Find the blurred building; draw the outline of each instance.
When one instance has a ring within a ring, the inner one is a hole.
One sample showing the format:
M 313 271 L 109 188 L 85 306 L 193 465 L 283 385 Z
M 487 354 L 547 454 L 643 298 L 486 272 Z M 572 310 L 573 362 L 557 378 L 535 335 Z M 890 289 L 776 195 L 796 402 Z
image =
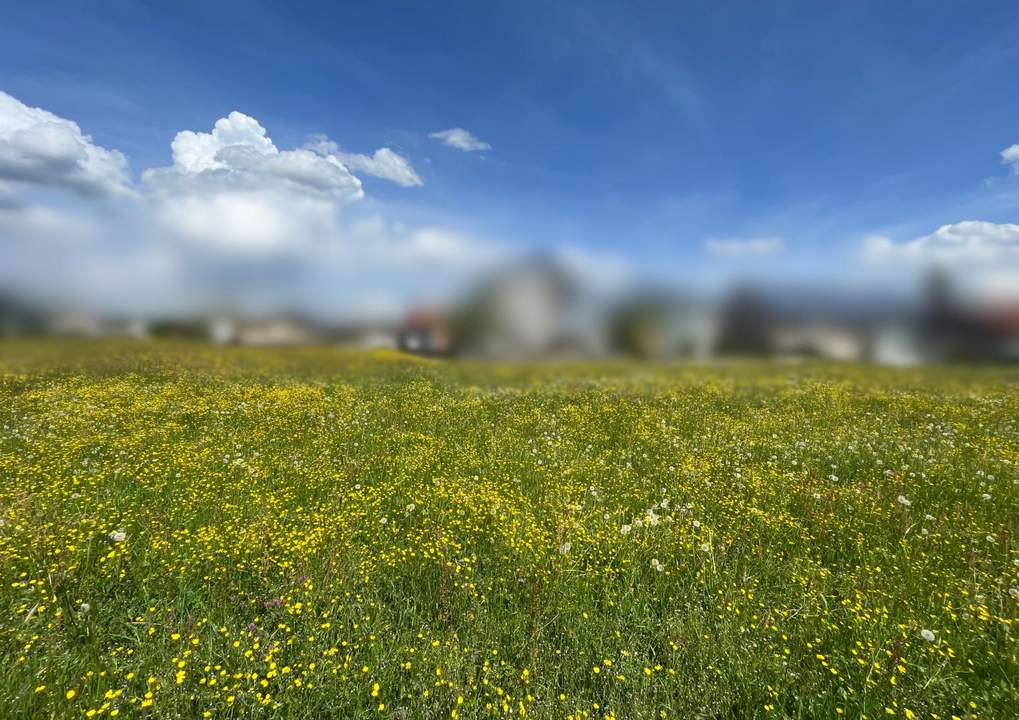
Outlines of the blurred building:
M 399 348 L 407 352 L 426 355 L 448 355 L 453 353 L 455 349 L 452 322 L 448 314 L 440 309 L 423 307 L 414 309 L 408 313 L 402 325 L 397 332 L 397 343 Z
M 592 299 L 585 295 L 582 287 L 563 267 L 550 258 L 538 257 L 526 260 L 494 273 L 480 281 L 453 312 L 453 329 L 456 347 L 460 352 L 499 357 L 521 358 L 555 354 L 586 355 L 601 352 L 604 348 L 604 323 Z
M 717 309 L 710 303 L 664 291 L 639 292 L 618 302 L 612 311 L 608 321 L 611 346 L 615 351 L 645 359 L 685 358 L 699 360 L 709 359 L 717 350 L 720 319 Z
M 9 336 L 39 334 L 45 331 L 47 324 L 46 314 L 42 310 L 11 295 L 0 293 L 0 336 Z
M 0 292 L 0 335 L 43 334 L 96 337 L 181 338 L 224 344 L 272 346 L 326 343 L 378 348 L 397 347 L 412 353 L 432 355 L 466 355 L 518 359 L 554 356 L 588 357 L 615 354 L 654 360 L 688 359 L 700 361 L 721 357 L 814 357 L 847 362 L 864 361 L 890 365 L 910 365 L 928 362 L 1019 362 L 1019 303 L 988 303 L 958 295 L 947 272 L 931 273 L 917 295 L 876 289 L 739 284 L 718 300 L 670 289 L 641 289 L 612 297 L 600 296 L 551 257 L 534 257 L 507 266 L 480 279 L 462 299 L 447 308 L 417 307 L 398 322 L 361 317 L 331 321 L 296 312 L 258 314 L 221 311 L 200 315 L 153 318 L 111 317 L 86 308 L 37 306 Z M 343 308 L 336 308 L 336 317 L 349 317 Z
M 939 271 L 928 276 L 926 287 L 926 306 L 919 323 L 931 361 L 966 361 L 1019 362 L 1019 303 L 995 303 L 978 305 L 972 302 L 965 302 L 958 298 L 947 272 Z

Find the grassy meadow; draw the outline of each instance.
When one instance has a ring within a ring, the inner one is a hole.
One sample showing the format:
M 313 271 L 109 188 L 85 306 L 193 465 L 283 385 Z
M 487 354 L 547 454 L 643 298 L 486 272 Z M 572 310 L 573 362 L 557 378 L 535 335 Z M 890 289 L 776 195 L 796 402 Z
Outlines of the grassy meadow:
M 186 344 L 18 341 L 0 347 L 0 718 L 890 718 L 1015 718 L 1019 708 L 1019 371 L 993 368 L 884 369 L 831 365 L 631 366 L 616 363 L 513 366 L 427 360 L 329 349 L 222 349 Z

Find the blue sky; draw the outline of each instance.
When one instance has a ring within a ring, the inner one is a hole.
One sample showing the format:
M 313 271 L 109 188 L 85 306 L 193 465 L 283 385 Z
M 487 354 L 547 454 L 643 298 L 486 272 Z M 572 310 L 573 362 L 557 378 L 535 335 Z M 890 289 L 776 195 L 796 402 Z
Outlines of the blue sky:
M 746 272 L 817 276 L 858 261 L 870 237 L 894 249 L 922 251 L 939 227 L 978 220 L 961 242 L 968 247 L 1002 235 L 993 252 L 1019 253 L 1009 227 L 1019 221 L 1019 178 L 1002 153 L 1019 141 L 1019 14 L 1013 2 L 983 3 L 473 3 L 39 3 L 8 4 L 0 28 L 0 89 L 23 104 L 75 122 L 95 146 L 124 153 L 130 185 L 145 195 L 144 170 L 174 164 L 170 143 L 180 130 L 208 133 L 234 110 L 257 120 L 279 150 L 299 148 L 314 134 L 324 134 L 347 153 L 368 154 L 385 147 L 404 160 L 422 182 L 408 187 L 349 168 L 363 184 L 363 198 L 340 206 L 339 234 L 357 222 L 383 224 L 379 233 L 447 232 L 474 248 L 569 250 L 594 266 L 624 267 L 630 275 L 685 283 Z M 79 197 L 50 191 L 41 180 L 2 176 L 1 180 L 18 195 L 19 212 L 38 204 L 76 216 L 102 214 Z M 463 128 L 491 148 L 467 153 L 428 136 L 449 128 Z M 138 211 L 119 209 L 112 236 L 146 234 Z M 298 261 L 278 259 L 255 275 L 261 281 Z M 218 256 L 214 278 L 231 263 Z M 22 279 L 37 266 L 25 260 Z

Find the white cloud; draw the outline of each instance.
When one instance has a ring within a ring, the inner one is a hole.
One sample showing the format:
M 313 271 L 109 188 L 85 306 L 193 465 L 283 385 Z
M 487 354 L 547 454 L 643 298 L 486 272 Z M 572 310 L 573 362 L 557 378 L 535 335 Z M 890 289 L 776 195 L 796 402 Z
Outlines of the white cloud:
M 267 134 L 266 130 L 253 118 L 237 111 L 232 111 L 228 117 L 217 120 L 211 133 L 194 132 L 189 130 L 178 132 L 171 144 L 174 166 L 178 169 L 192 173 L 227 167 L 215 157 L 221 149 L 233 146 L 240 146 L 252 148 L 262 155 L 275 155 L 279 152 Z
M 88 302 L 107 309 L 131 312 L 191 312 L 225 305 L 253 309 L 301 307 L 335 315 L 353 311 L 366 303 L 386 313 L 423 298 L 450 298 L 472 274 L 503 257 L 506 249 L 441 223 L 397 221 L 379 200 L 363 204 L 364 190 L 356 173 L 372 174 L 410 187 L 422 182 L 407 160 L 386 147 L 367 155 L 340 152 L 339 146 L 321 135 L 300 149 L 280 149 L 257 119 L 235 111 L 215 122 L 209 132 L 185 130 L 173 137 L 171 165 L 146 169 L 135 189 L 118 182 L 108 183 L 107 193 L 121 186 L 129 192 L 125 202 L 96 204 L 90 197 L 104 188 L 99 174 L 70 169 L 48 176 L 48 182 L 79 191 L 53 207 L 45 195 L 19 196 L 14 192 L 27 180 L 0 174 L 0 236 L 7 254 L 0 266 L 0 284 L 61 301 Z
M 174 162 L 171 167 L 148 169 L 143 174 L 143 180 L 156 190 L 180 191 L 194 187 L 206 194 L 222 191 L 236 192 L 269 190 L 288 191 L 327 200 L 350 202 L 364 197 L 361 183 L 335 156 L 324 156 L 307 149 L 278 150 L 261 125 L 253 118 L 235 111 L 217 121 L 212 133 L 179 132 L 171 144 Z
M 442 144 L 467 152 L 490 150 L 492 146 L 488 143 L 481 140 L 468 131 L 462 128 L 452 128 L 444 130 L 430 133 L 429 138 L 439 140 Z
M 372 261 L 391 268 L 399 268 L 418 272 L 425 266 L 430 274 L 438 269 L 468 272 L 477 271 L 497 261 L 506 259 L 509 254 L 507 248 L 497 243 L 482 240 L 463 232 L 437 225 L 409 228 L 404 223 L 388 221 L 380 215 L 376 214 L 355 220 L 345 230 L 363 257 L 370 257 Z
M 30 107 L 0 90 L 0 179 L 46 187 L 60 187 L 85 196 L 109 195 L 128 192 L 130 181 L 127 162 L 121 152 L 106 149 L 95 144 L 90 136 L 83 133 L 77 124 L 40 108 Z
M 479 247 L 473 240 L 459 233 L 436 227 L 426 227 L 412 233 L 406 242 L 402 244 L 400 251 L 408 262 L 419 262 L 453 266 L 476 263 L 479 259 L 478 255 Z
M 737 239 L 710 239 L 706 241 L 705 246 L 707 251 L 712 254 L 728 256 L 761 256 L 774 254 L 782 251 L 786 247 L 782 238 L 772 237 L 765 238 Z
M 260 255 L 301 250 L 335 233 L 335 217 L 341 208 L 364 197 L 361 183 L 336 156 L 318 154 L 307 149 L 279 150 L 257 120 L 236 111 L 217 121 L 211 133 L 181 131 L 172 142 L 174 164 L 170 167 L 150 169 L 143 173 L 143 189 L 158 228 L 167 236 L 209 251 Z
M 1003 164 L 1004 163 L 1012 166 L 1013 170 L 1016 174 L 1019 174 L 1019 144 L 1015 144 L 1000 152 Z
M 303 147 L 325 157 L 334 157 L 351 169 L 390 181 L 405 187 L 422 186 L 423 181 L 414 169 L 408 159 L 388 148 L 377 149 L 373 155 L 342 152 L 338 144 L 321 133 L 311 137 Z
M 887 259 L 906 259 L 925 262 L 1019 261 L 1019 224 L 1003 224 L 981 221 L 964 221 L 959 223 L 943 225 L 932 233 L 901 243 L 880 235 L 870 236 L 864 239 L 864 252 L 868 258 L 879 261 Z
M 863 254 L 874 266 L 889 268 L 900 274 L 906 269 L 920 270 L 931 266 L 949 270 L 958 281 L 961 291 L 971 299 L 980 302 L 1019 302 L 1019 224 L 1002 224 L 983 221 L 964 221 L 959 223 L 943 225 L 932 233 L 900 243 L 884 235 L 873 235 L 863 239 Z
M 353 170 L 364 172 L 370 175 L 391 181 L 405 187 L 422 186 L 423 181 L 410 164 L 407 159 L 388 148 L 380 148 L 372 155 L 340 153 L 338 157 L 341 161 Z

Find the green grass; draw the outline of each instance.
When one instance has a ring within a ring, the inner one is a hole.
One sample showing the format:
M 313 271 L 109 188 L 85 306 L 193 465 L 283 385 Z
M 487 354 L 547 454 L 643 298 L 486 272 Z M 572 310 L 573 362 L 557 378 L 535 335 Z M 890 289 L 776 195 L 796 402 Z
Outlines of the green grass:
M 830 365 L 634 366 L 618 363 L 511 366 L 439 362 L 321 348 L 263 351 L 180 344 L 19 342 L 0 347 L 0 717 L 429 718 L 505 716 L 619 718 L 1013 718 L 1019 713 L 1019 372 L 1006 369 L 945 368 L 905 370 Z

